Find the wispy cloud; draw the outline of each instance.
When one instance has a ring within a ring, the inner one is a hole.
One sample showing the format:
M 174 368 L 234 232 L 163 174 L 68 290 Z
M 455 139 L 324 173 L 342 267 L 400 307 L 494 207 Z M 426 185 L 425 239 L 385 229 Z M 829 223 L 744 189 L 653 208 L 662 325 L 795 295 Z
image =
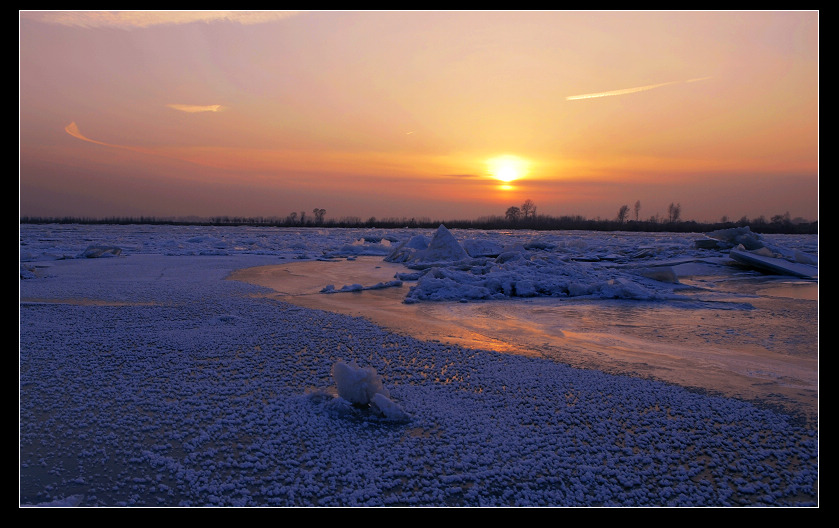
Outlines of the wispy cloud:
M 111 147 L 121 147 L 118 145 L 114 145 L 99 141 L 88 138 L 81 133 L 76 123 L 72 122 L 65 127 L 65 131 L 70 135 L 84 141 Z
M 108 27 L 126 29 L 143 28 L 162 25 L 184 24 L 198 22 L 231 21 L 246 25 L 265 23 L 285 19 L 300 13 L 296 11 L 140 11 L 69 11 L 20 11 L 21 18 L 59 25 L 91 28 Z
M 641 92 L 675 84 L 688 83 L 709 79 L 712 77 L 704 77 L 700 78 L 696 78 L 683 81 L 673 81 L 636 87 L 609 91 L 598 92 L 579 95 L 567 96 L 565 100 L 575 100 L 595 98 L 623 95 Z
M 218 112 L 223 110 L 225 108 L 221 105 L 203 105 L 205 106 L 197 105 L 171 104 L 167 104 L 166 106 L 171 108 L 177 110 L 189 113 L 208 112 Z

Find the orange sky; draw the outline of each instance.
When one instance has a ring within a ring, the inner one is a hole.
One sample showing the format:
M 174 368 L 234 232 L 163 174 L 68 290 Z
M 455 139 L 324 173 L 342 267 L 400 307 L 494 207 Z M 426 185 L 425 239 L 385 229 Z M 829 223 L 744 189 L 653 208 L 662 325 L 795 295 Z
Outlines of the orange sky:
M 818 11 L 752 12 L 379 11 L 257 12 L 20 12 L 20 214 L 30 216 L 280 216 L 324 207 L 327 217 L 467 219 L 499 214 L 530 197 L 543 214 L 614 218 L 621 205 L 641 202 L 640 217 L 666 216 L 669 203 L 681 203 L 682 218 L 703 221 L 784 214 L 814 220 L 818 219 Z M 493 177 L 486 161 L 504 155 L 516 157 L 527 172 L 508 184 Z

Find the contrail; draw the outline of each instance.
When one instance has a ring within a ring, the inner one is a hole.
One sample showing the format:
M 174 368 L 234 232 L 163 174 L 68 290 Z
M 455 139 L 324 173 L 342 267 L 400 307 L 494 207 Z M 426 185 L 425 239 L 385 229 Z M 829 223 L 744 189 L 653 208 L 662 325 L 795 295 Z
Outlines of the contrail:
M 65 131 L 70 135 L 81 140 L 92 143 L 112 148 L 117 148 L 144 154 L 161 155 L 156 152 L 146 148 L 112 144 L 88 138 L 81 133 L 75 122 L 72 122 L 65 127 Z
M 78 127 L 75 122 L 71 122 L 70 124 L 65 127 L 65 131 L 72 136 L 85 141 L 105 146 L 121 148 L 128 148 L 117 145 L 110 144 L 88 138 L 81 133 Z
M 167 104 L 166 106 L 177 110 L 190 113 L 205 112 L 218 112 L 223 110 L 222 106 L 217 104 L 215 105 L 207 105 L 203 106 L 197 105 L 171 104 Z
M 565 100 L 574 100 L 594 98 L 630 94 L 650 90 L 661 87 L 676 84 L 694 82 L 709 79 L 711 77 L 704 77 L 687 80 L 688 81 L 676 81 L 654 84 L 631 88 L 608 91 L 571 96 L 567 96 Z

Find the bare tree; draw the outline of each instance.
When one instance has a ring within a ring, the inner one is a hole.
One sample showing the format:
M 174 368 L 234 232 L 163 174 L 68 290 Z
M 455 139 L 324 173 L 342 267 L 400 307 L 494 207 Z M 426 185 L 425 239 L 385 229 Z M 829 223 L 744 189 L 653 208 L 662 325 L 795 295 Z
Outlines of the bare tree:
M 315 222 L 318 226 L 319 225 L 323 223 L 324 217 L 326 210 L 322 208 L 316 208 L 312 210 L 315 217 Z
M 641 208 L 641 204 L 640 200 L 637 200 L 634 205 L 634 211 L 635 221 L 637 222 L 639 219 L 639 213 Z
M 673 204 L 672 201 L 668 208 L 668 216 L 669 222 L 678 222 L 680 218 L 681 210 L 681 204 Z
M 619 211 L 617 215 L 617 219 L 618 223 L 622 224 L 625 222 L 628 215 L 629 207 L 628 205 L 622 205 L 619 210 Z
M 295 212 L 290 212 L 287 218 L 287 222 L 291 224 L 292 224 L 296 223 L 297 213 Z
M 518 207 L 512 206 L 507 209 L 505 214 L 505 218 L 511 222 L 515 222 L 519 220 L 522 215 L 522 210 Z
M 524 219 L 531 218 L 535 218 L 536 210 L 536 205 L 531 199 L 527 199 L 521 206 L 520 210 Z
M 791 224 L 790 214 L 788 211 L 784 213 L 786 214 L 780 215 L 780 214 L 772 216 L 770 221 L 774 224 L 783 224 L 787 225 Z

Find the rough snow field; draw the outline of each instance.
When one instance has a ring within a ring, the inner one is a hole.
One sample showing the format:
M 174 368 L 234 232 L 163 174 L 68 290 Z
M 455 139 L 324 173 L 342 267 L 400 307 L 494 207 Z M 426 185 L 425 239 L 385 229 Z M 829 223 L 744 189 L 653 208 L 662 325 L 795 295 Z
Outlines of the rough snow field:
M 366 319 L 302 307 L 266 296 L 267 288 L 227 279 L 236 270 L 279 263 L 389 255 L 417 234 L 433 241 L 435 230 L 353 230 L 134 226 L 20 225 L 20 505 L 36 506 L 818 506 L 818 423 L 799 414 L 649 379 L 574 367 L 559 361 L 423 340 L 383 329 Z M 470 260 L 456 265 L 406 266 L 403 282 L 413 286 L 411 302 L 501 302 L 520 296 L 575 301 L 676 303 L 702 279 L 678 279 L 679 265 L 725 266 L 725 252 L 695 247 L 701 235 L 557 232 L 452 232 Z M 353 405 L 338 393 L 332 369 L 341 361 L 375 369 L 389 400 L 376 406 Z M 764 237 L 764 244 L 818 257 L 817 236 Z M 699 292 L 701 302 L 724 302 L 731 291 L 716 284 Z M 557 279 L 557 262 L 564 262 L 565 276 Z M 818 346 L 816 333 L 803 347 Z

